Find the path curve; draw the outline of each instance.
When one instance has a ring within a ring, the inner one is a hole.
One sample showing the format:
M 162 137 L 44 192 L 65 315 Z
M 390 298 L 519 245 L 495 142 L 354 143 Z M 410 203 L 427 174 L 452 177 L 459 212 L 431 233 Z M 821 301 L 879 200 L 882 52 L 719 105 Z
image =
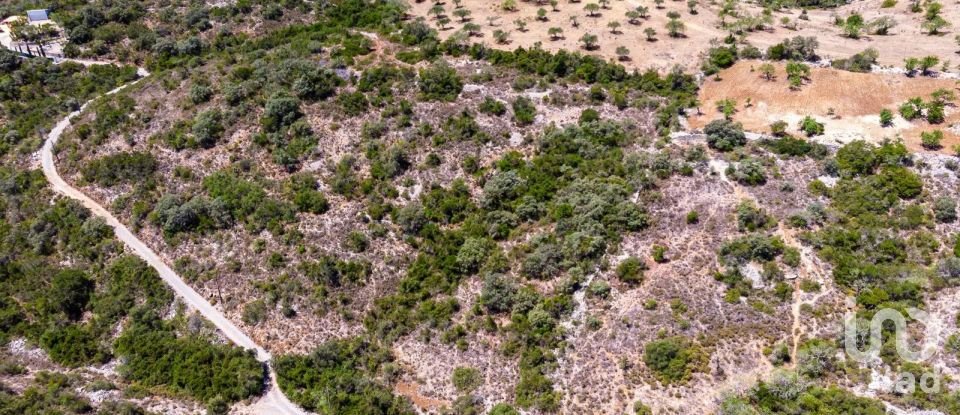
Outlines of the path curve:
M 191 287 L 177 274 L 151 249 L 105 208 L 89 197 L 66 182 L 59 174 L 56 168 L 53 149 L 62 134 L 70 124 L 72 119 L 80 114 L 93 101 L 103 96 L 114 94 L 141 81 L 149 72 L 139 67 L 137 71 L 139 78 L 97 97 L 83 104 L 80 109 L 69 114 L 56 124 L 48 135 L 40 152 L 42 170 L 47 180 L 56 192 L 78 201 L 95 215 L 104 219 L 109 226 L 113 228 L 117 237 L 123 242 L 138 256 L 157 271 L 161 279 L 189 306 L 196 310 L 222 332 L 227 339 L 242 348 L 255 350 L 257 360 L 268 365 L 270 385 L 268 391 L 251 407 L 257 414 L 304 415 L 304 411 L 290 401 L 279 389 L 271 362 L 271 354 L 256 343 Z M 84 61 L 79 64 L 90 65 L 95 63 Z

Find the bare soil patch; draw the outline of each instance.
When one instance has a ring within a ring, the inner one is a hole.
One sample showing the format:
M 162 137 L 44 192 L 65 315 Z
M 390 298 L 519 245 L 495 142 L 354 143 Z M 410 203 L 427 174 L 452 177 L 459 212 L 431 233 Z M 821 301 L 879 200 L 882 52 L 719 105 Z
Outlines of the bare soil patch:
M 812 68 L 810 81 L 798 90 L 790 90 L 783 64 L 777 64 L 777 78 L 771 81 L 761 78 L 758 61 L 743 61 L 720 73 L 719 80 L 707 79 L 700 90 L 701 114 L 691 114 L 688 121 L 692 128 L 701 128 L 709 122 L 722 117 L 716 106 L 719 101 L 729 98 L 737 102 L 737 113 L 732 117 L 748 130 L 758 132 L 770 132 L 769 125 L 779 119 L 789 123 L 789 133 L 801 134 L 797 128 L 799 121 L 808 114 L 825 124 L 826 133 L 821 139 L 833 142 L 847 142 L 854 139 L 864 139 L 874 141 L 901 136 L 912 150 L 920 150 L 920 132 L 940 129 L 945 135 L 943 152 L 947 152 L 955 144 L 960 143 L 960 137 L 951 126 L 960 121 L 960 113 L 953 107 L 948 107 L 946 122 L 935 126 L 921 120 L 908 121 L 897 115 L 892 127 L 881 127 L 878 114 L 885 108 L 896 113 L 900 104 L 913 97 L 921 97 L 929 101 L 930 94 L 941 88 L 958 92 L 955 80 L 876 73 L 864 74 L 825 68 Z
M 470 11 L 467 21 L 481 26 L 481 36 L 470 39 L 496 48 L 512 50 L 517 47 L 532 47 L 538 43 L 548 50 L 575 50 L 617 60 L 616 47 L 623 46 L 629 49 L 628 59 L 620 62 L 628 68 L 641 70 L 649 68 L 664 70 L 677 65 L 691 69 L 699 67 L 702 55 L 711 45 L 710 40 L 724 38 L 730 32 L 721 24 L 736 21 L 733 17 L 719 18 L 721 5 L 702 2 L 695 15 L 691 13 L 686 2 L 666 1 L 660 9 L 651 0 L 615 0 L 591 18 L 585 8 L 591 1 L 559 1 L 556 11 L 548 4 L 539 5 L 531 1 L 517 1 L 517 10 L 512 12 L 502 10 L 500 1 L 462 0 L 462 7 Z M 772 21 L 766 29 L 744 33 L 744 40 L 762 49 L 793 36 L 815 36 L 820 42 L 820 54 L 827 59 L 844 58 L 871 47 L 880 51 L 879 64 L 891 66 L 902 66 L 906 57 L 934 55 L 943 60 L 958 60 L 954 32 L 960 23 L 960 7 L 945 6 L 942 16 L 954 26 L 933 37 L 922 31 L 923 14 L 910 12 L 908 1 L 901 1 L 892 8 L 881 8 L 882 0 L 863 0 L 836 9 L 807 11 L 807 20 L 800 19 L 800 10 L 785 9 L 772 14 Z M 865 33 L 856 39 L 844 37 L 841 28 L 833 24 L 835 16 L 846 17 L 852 13 L 860 13 L 867 22 L 882 16 L 889 16 L 897 22 L 887 35 L 870 35 Z M 450 21 L 440 33 L 443 39 L 459 31 L 465 23 L 453 13 L 457 6 L 451 2 L 443 2 L 444 13 Z M 431 1 L 413 2 L 411 14 L 425 18 L 432 26 L 437 27 L 437 19 L 430 11 L 435 3 Z M 669 12 L 677 12 L 685 26 L 684 37 L 673 38 L 668 36 L 666 27 Z M 625 14 L 639 6 L 649 7 L 649 16 L 631 23 Z M 739 16 L 760 16 L 763 8 L 741 2 Z M 596 34 L 598 47 L 590 51 L 583 50 L 580 40 L 584 34 Z M 501 44 L 496 42 L 493 35 L 496 30 L 510 32 L 509 42 Z M 551 37 L 548 31 L 554 26 L 563 30 L 562 37 Z M 656 31 L 655 40 L 649 42 L 644 32 L 649 27 Z M 538 19 L 537 12 L 541 7 L 547 11 L 545 20 Z M 615 33 L 607 25 L 614 21 L 620 24 Z M 526 23 L 525 30 L 518 30 L 517 19 Z M 791 29 L 780 23 L 783 18 L 789 18 Z M 575 18 L 578 24 L 574 26 L 571 18 Z

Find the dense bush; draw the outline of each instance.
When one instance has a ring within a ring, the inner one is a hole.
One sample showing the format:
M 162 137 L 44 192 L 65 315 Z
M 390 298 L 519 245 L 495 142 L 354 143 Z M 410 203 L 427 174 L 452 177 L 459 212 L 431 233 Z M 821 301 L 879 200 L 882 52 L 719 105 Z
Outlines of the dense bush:
M 451 101 L 455 100 L 459 95 L 463 87 L 463 83 L 456 71 L 456 70 L 445 64 L 441 63 L 420 70 L 419 75 L 419 79 L 420 90 L 424 98 L 428 100 Z
M 196 196 L 186 201 L 182 201 L 180 197 L 173 195 L 164 195 L 156 204 L 151 218 L 154 223 L 162 228 L 165 234 L 171 236 L 181 232 L 204 231 L 229 228 L 234 222 L 231 212 L 221 200 L 212 200 L 200 196 Z
M 778 237 L 769 237 L 758 234 L 751 234 L 728 242 L 721 246 L 719 254 L 724 262 L 730 264 L 741 264 L 750 261 L 769 261 L 774 259 L 782 253 L 784 249 L 784 242 Z
M 644 362 L 649 369 L 653 371 L 655 377 L 661 382 L 666 384 L 685 383 L 690 377 L 694 371 L 698 371 L 705 362 L 704 352 L 689 340 L 681 337 L 674 337 L 650 342 L 645 345 L 643 357 Z
M 265 370 L 255 357 L 255 352 L 227 345 L 215 345 L 204 339 L 190 336 L 178 337 L 173 329 L 155 315 L 147 313 L 135 317 L 132 326 L 116 341 L 116 352 L 125 359 L 119 370 L 125 378 L 150 387 L 159 386 L 170 390 L 175 393 L 184 393 L 201 401 L 221 397 L 231 402 L 245 399 L 260 394 L 265 378 Z
M 780 43 L 769 47 L 766 53 L 766 58 L 772 60 L 814 61 L 818 60 L 817 50 L 820 44 L 815 37 L 807 37 L 797 36 L 791 39 L 786 39 Z
M 707 136 L 707 144 L 712 148 L 721 151 L 729 151 L 746 143 L 746 138 L 741 124 L 725 119 L 711 121 L 704 128 L 704 132 Z
M 855 54 L 847 59 L 838 59 L 831 62 L 832 67 L 853 72 L 867 73 L 872 70 L 872 66 L 877 64 L 877 60 L 879 56 L 879 52 L 873 48 L 868 48 L 862 52 Z
M 393 395 L 391 389 L 379 380 L 384 370 L 392 360 L 388 351 L 358 338 L 351 338 L 324 343 L 307 356 L 286 355 L 276 358 L 275 365 L 278 383 L 283 391 L 290 399 L 308 410 L 325 414 L 364 415 L 394 415 L 415 413 L 409 402 Z
M 243 179 L 230 170 L 224 170 L 212 174 L 204 179 L 203 187 L 215 203 L 221 203 L 230 213 L 234 220 L 244 223 L 252 230 L 257 231 L 267 228 L 274 229 L 293 219 L 291 206 L 269 197 L 266 192 L 260 184 Z
M 643 271 L 646 270 L 646 265 L 639 258 L 633 257 L 629 257 L 624 260 L 616 267 L 615 272 L 618 279 L 626 283 L 635 284 L 641 283 L 643 280 Z
M 487 96 L 481 103 L 478 108 L 479 112 L 497 116 L 501 116 L 506 113 L 506 107 L 503 102 Z
M 151 178 L 157 168 L 156 160 L 152 154 L 141 152 L 121 152 L 90 161 L 82 170 L 83 180 L 108 187 L 123 183 L 142 182 Z
M 212 148 L 221 137 L 224 131 L 222 123 L 222 115 L 219 110 L 207 110 L 197 115 L 194 119 L 192 127 L 192 132 L 195 138 L 197 145 L 203 148 Z
M 318 189 L 318 181 L 313 175 L 306 173 L 299 173 L 301 174 L 291 175 L 288 190 L 292 195 L 292 200 L 298 211 L 316 214 L 324 214 L 329 208 L 329 204 L 325 196 Z
M 266 103 L 263 117 L 261 123 L 267 131 L 274 132 L 278 131 L 282 128 L 290 125 L 302 116 L 299 101 L 295 98 L 276 93 Z
M 517 125 L 524 126 L 532 124 L 534 121 L 536 113 L 536 105 L 528 98 L 522 96 L 515 99 L 512 104 L 512 108 L 514 113 L 514 120 Z
M 773 415 L 783 415 L 800 413 L 814 415 L 849 414 L 866 415 L 883 415 L 887 412 L 883 403 L 872 398 L 860 397 L 849 391 L 833 386 L 823 388 L 812 383 L 794 373 L 776 373 L 771 380 L 759 383 L 743 396 L 729 396 L 720 403 L 720 414 L 748 414 L 761 413 Z

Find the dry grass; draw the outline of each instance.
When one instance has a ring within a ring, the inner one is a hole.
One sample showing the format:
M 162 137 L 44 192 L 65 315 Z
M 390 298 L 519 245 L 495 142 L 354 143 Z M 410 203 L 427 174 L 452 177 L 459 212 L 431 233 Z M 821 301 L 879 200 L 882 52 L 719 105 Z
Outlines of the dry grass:
M 863 74 L 824 68 L 813 68 L 809 82 L 799 90 L 790 90 L 783 65 L 777 65 L 777 78 L 772 81 L 763 80 L 756 68 L 761 64 L 756 61 L 743 61 L 720 73 L 720 80 L 707 79 L 700 90 L 701 115 L 690 115 L 689 122 L 691 127 L 700 128 L 710 121 L 723 117 L 717 109 L 717 102 L 724 99 L 736 100 L 738 112 L 732 117 L 750 131 L 768 132 L 770 123 L 779 120 L 788 121 L 791 132 L 799 134 L 796 128 L 799 120 L 808 115 L 815 117 L 826 126 L 825 140 L 844 142 L 858 138 L 875 141 L 900 135 L 912 149 L 919 150 L 920 132 L 939 129 L 945 132 L 944 153 L 960 141 L 960 137 L 948 127 L 960 120 L 960 114 L 952 107 L 947 107 L 947 122 L 933 126 L 923 121 L 907 121 L 898 116 L 891 127 L 881 127 L 878 115 L 883 108 L 896 112 L 899 105 L 913 97 L 928 99 L 931 93 L 941 88 L 958 92 L 955 80 L 914 77 L 892 74 Z M 752 102 L 750 107 L 745 106 L 748 99 Z
M 472 39 L 499 48 L 531 47 L 540 42 L 548 50 L 583 50 L 579 39 L 586 33 L 597 35 L 599 48 L 589 52 L 608 59 L 617 59 L 616 48 L 621 45 L 630 49 L 629 60 L 622 62 L 626 67 L 640 69 L 652 68 L 663 69 L 678 65 L 693 69 L 699 67 L 701 54 L 710 47 L 710 40 L 726 37 L 729 32 L 722 27 L 718 13 L 721 5 L 702 1 L 695 14 L 691 14 L 685 1 L 668 1 L 658 10 L 652 0 L 614 0 L 595 17 L 588 17 L 584 8 L 590 1 L 560 0 L 555 12 L 549 4 L 538 5 L 531 1 L 517 1 L 517 11 L 509 12 L 501 9 L 501 1 L 463 0 L 463 7 L 471 11 L 470 20 L 482 27 L 482 37 Z M 922 14 L 910 12 L 908 1 L 901 1 L 893 8 L 880 8 L 881 0 L 865 0 L 835 9 L 808 11 L 809 20 L 799 20 L 799 10 L 785 10 L 773 13 L 774 24 L 766 30 L 744 33 L 745 40 L 763 49 L 788 37 L 799 36 L 816 36 L 821 43 L 820 52 L 826 58 L 844 58 L 872 46 L 880 52 L 880 64 L 902 66 L 905 57 L 935 55 L 943 60 L 956 59 L 957 47 L 949 30 L 940 36 L 930 36 L 921 32 Z M 865 34 L 858 39 L 844 38 L 840 29 L 833 24 L 835 15 L 844 17 L 854 12 L 862 14 L 867 21 L 883 16 L 893 17 L 898 23 L 887 36 Z M 685 37 L 669 38 L 665 25 L 670 11 L 679 12 L 686 27 Z M 451 1 L 442 5 L 451 23 L 440 32 L 442 37 L 450 36 L 464 25 L 453 13 L 455 6 Z M 431 0 L 412 4 L 412 14 L 424 17 L 435 26 L 436 19 L 429 12 L 434 4 Z M 624 13 L 638 6 L 647 6 L 651 12 L 649 17 L 631 25 Z M 947 5 L 942 16 L 955 25 L 960 25 L 960 8 Z M 763 9 L 743 1 L 740 7 L 741 15 L 759 15 Z M 492 36 L 495 30 L 511 31 L 509 44 L 497 44 Z M 553 40 L 547 33 L 552 26 L 563 29 L 564 38 Z M 657 32 L 656 41 L 647 41 L 643 30 L 649 27 Z M 779 21 L 785 17 L 796 23 L 796 30 L 785 28 Z M 613 21 L 620 22 L 619 33 L 612 33 L 606 24 Z M 547 11 L 547 21 L 537 20 L 537 11 L 541 7 Z M 526 21 L 526 31 L 519 31 L 513 22 L 517 20 Z M 570 17 L 576 17 L 580 27 L 572 27 Z M 493 27 L 488 18 L 499 18 Z M 726 22 L 733 22 L 733 18 L 727 17 Z

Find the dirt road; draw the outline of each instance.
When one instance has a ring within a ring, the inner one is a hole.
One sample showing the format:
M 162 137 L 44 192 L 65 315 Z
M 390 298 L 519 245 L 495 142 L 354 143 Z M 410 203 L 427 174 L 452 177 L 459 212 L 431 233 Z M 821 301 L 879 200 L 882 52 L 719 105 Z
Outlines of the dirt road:
M 159 276 L 188 306 L 196 310 L 219 329 L 227 339 L 242 348 L 255 350 L 258 360 L 270 366 L 271 355 L 266 350 L 257 344 L 192 288 L 178 275 L 152 250 L 106 209 L 95 201 L 63 180 L 56 168 L 53 149 L 61 135 L 70 124 L 71 120 L 82 112 L 97 97 L 86 103 L 77 111 L 71 113 L 56 124 L 49 134 L 40 152 L 40 156 L 43 173 L 53 189 L 57 192 L 78 201 L 95 215 L 104 219 L 108 225 L 114 229 L 116 236 L 134 252 L 158 272 Z M 263 414 L 298 415 L 306 413 L 291 402 L 280 391 L 272 367 L 270 367 L 270 389 L 252 407 L 254 413 Z M 111 95 L 138 82 L 139 79 L 108 92 L 103 95 Z M 138 73 L 142 78 L 150 74 L 140 67 Z M 91 63 L 83 62 L 86 66 Z

